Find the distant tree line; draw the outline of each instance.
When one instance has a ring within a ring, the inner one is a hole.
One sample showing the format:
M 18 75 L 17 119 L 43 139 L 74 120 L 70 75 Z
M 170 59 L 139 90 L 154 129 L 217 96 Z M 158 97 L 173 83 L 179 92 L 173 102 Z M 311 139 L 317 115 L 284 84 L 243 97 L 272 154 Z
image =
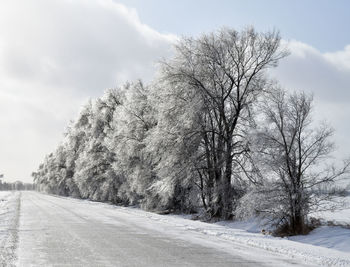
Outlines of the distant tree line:
M 0 191 L 17 190 L 21 190 L 19 191 L 26 190 L 34 190 L 34 185 L 31 183 L 24 183 L 20 181 L 10 182 L 4 182 L 0 180 Z
M 279 32 L 260 33 L 251 28 L 240 31 L 225 29 L 195 38 L 183 38 L 176 44 L 174 57 L 161 63 L 156 78 L 146 85 L 139 81 L 126 84 L 120 88 L 108 90 L 97 100 L 88 102 L 81 110 L 77 119 L 69 125 L 64 139 L 57 149 L 46 157 L 33 176 L 37 190 L 49 193 L 125 205 L 138 205 L 145 209 L 190 212 L 203 210 L 207 219 L 228 219 L 254 215 L 268 216 L 278 228 L 283 227 L 290 235 L 307 232 L 308 216 L 325 198 L 325 194 L 316 194 L 320 184 L 332 185 L 336 179 L 348 173 L 349 161 L 338 169 L 332 166 L 322 167 L 322 161 L 328 157 L 334 148 L 330 138 L 333 132 L 327 124 L 316 125 L 312 120 L 312 97 L 302 92 L 289 93 L 268 77 L 266 71 L 274 66 L 289 53 L 281 47 Z

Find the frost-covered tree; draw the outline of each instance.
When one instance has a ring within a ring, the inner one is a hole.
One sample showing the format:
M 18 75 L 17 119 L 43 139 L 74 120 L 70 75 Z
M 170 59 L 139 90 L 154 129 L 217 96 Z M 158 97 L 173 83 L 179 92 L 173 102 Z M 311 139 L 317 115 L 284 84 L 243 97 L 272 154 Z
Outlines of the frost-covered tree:
M 177 90 L 190 94 L 194 91 L 201 100 L 201 105 L 195 114 L 200 114 L 196 119 L 199 127 L 192 134 L 201 135 L 201 156 L 202 162 L 197 170 L 199 176 L 206 180 L 211 215 L 227 219 L 232 216 L 233 204 L 239 194 L 234 185 L 235 172 L 241 168 L 241 163 L 247 151 L 247 144 L 245 138 L 245 130 L 251 119 L 251 109 L 257 98 L 265 89 L 266 81 L 265 70 L 276 65 L 279 59 L 285 56 L 285 52 L 279 50 L 280 40 L 279 34 L 275 32 L 259 33 L 251 28 L 240 32 L 229 29 L 224 29 L 220 31 L 204 35 L 199 38 L 183 38 L 176 47 L 176 53 L 174 58 L 164 63 L 162 67 L 162 79 Z
M 59 189 L 57 185 L 59 184 L 59 180 L 60 178 L 58 176 L 59 166 L 57 163 L 54 153 L 50 153 L 50 154 L 46 156 L 44 162 L 39 166 L 39 170 L 36 172 L 32 174 L 34 179 L 34 181 L 38 186 L 40 191 L 46 192 L 48 193 L 59 194 Z
M 120 89 L 121 99 L 122 104 L 116 109 L 113 119 L 114 130 L 108 137 L 108 146 L 116 155 L 113 165 L 113 169 L 120 179 L 120 183 L 118 195 L 121 200 L 126 204 L 140 204 L 150 208 L 150 198 L 148 189 L 152 181 L 154 175 L 152 169 L 152 161 L 145 149 L 146 145 L 146 139 L 150 131 L 156 123 L 153 117 L 153 110 L 148 99 L 150 95 L 150 88 L 143 85 L 141 81 L 133 83 L 129 83 Z
M 200 137 L 197 130 L 200 129 L 199 119 L 202 107 L 202 102 L 194 90 L 181 88 L 176 86 L 171 86 L 165 82 L 158 81 L 153 87 L 152 105 L 157 111 L 155 117 L 157 121 L 157 125 L 153 128 L 147 139 L 147 150 L 150 154 L 154 163 L 154 170 L 156 174 L 155 180 L 151 187 L 151 191 L 160 198 L 161 204 L 170 209 L 185 211 L 190 211 L 200 204 L 199 194 L 204 192 L 205 188 L 200 184 L 197 170 L 201 161 L 200 151 L 199 153 Z M 202 203 L 206 208 L 206 200 L 202 198 Z
M 108 148 L 105 140 L 109 132 L 113 131 L 112 124 L 113 115 L 115 110 L 120 103 L 118 92 L 115 90 L 107 90 L 103 96 L 93 103 L 92 103 L 83 111 L 79 120 L 76 126 L 78 134 L 82 136 L 86 139 L 80 151 L 75 163 L 74 180 L 78 186 L 81 197 L 102 201 L 117 201 L 116 194 L 116 189 L 114 185 L 116 179 L 116 175 L 112 168 L 114 160 L 115 154 Z
M 302 234 L 307 232 L 307 217 L 310 212 L 319 206 L 324 195 L 317 194 L 320 185 L 331 184 L 337 179 L 348 172 L 349 166 L 349 161 L 339 170 L 334 167 L 324 166 L 334 148 L 331 138 L 333 131 L 327 123 L 316 125 L 312 120 L 312 97 L 302 92 L 289 94 L 284 90 L 277 88 L 271 92 L 262 109 L 265 120 L 257 134 L 258 158 L 264 169 L 267 181 L 264 187 L 256 188 L 248 198 L 257 199 L 256 208 L 259 212 L 268 213 L 278 226 L 283 227 L 283 231 L 288 234 Z
M 61 195 L 88 198 L 96 200 L 111 201 L 116 201 L 114 192 L 116 191 L 114 185 L 115 178 L 111 165 L 114 161 L 114 154 L 107 147 L 105 143 L 105 138 L 108 132 L 112 131 L 111 126 L 114 110 L 119 103 L 117 90 L 107 90 L 103 96 L 94 102 L 90 101 L 82 109 L 76 121 L 71 123 L 65 135 L 64 142 L 57 148 L 55 152 L 46 157 L 44 162 L 33 176 L 39 190 Z

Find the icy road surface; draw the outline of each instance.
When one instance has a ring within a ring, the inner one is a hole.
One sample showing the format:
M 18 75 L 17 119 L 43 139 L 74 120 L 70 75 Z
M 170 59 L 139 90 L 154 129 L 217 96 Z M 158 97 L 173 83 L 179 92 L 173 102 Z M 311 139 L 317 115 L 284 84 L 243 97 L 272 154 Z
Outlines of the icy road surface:
M 219 238 L 214 236 L 209 236 L 199 232 L 186 230 L 182 227 L 155 220 L 150 217 L 140 215 L 127 209 L 106 204 L 51 196 L 33 192 L 22 192 L 21 203 L 17 266 L 24 266 L 287 266 L 292 265 L 303 266 L 301 262 L 284 256 Z

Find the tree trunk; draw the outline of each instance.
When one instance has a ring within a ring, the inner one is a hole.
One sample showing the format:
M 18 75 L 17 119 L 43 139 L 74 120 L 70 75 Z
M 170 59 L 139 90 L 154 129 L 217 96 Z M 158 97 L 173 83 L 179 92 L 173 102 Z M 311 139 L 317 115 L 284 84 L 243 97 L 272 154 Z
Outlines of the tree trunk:
M 302 201 L 300 192 L 296 192 L 294 195 L 295 197 L 293 201 L 292 200 L 293 205 L 292 210 L 291 230 L 294 235 L 302 234 L 306 234 L 305 219 L 304 215 L 303 217 L 302 205 L 301 201 Z
M 208 199 L 207 206 L 209 207 L 211 215 L 212 216 L 214 211 L 214 207 L 215 205 L 213 199 L 214 184 L 215 174 L 215 161 L 212 160 L 212 154 L 210 150 L 211 147 L 213 150 L 213 144 L 210 143 L 207 133 L 204 133 L 203 136 L 205 147 L 205 153 L 207 168 L 207 177 L 208 175 L 207 189 L 206 191 Z
M 306 233 L 304 217 L 300 211 L 298 210 L 296 210 L 294 216 L 293 214 L 292 223 L 292 229 L 291 229 L 294 235 L 303 234 L 305 234 Z
M 214 189 L 215 195 L 215 204 L 213 212 L 213 216 L 217 217 L 222 218 L 224 211 L 224 204 L 223 189 L 222 176 L 224 147 L 223 136 L 219 135 L 217 143 L 218 143 L 217 147 L 215 151 L 215 167 L 214 165 L 215 173 L 215 191 Z
M 225 219 L 231 219 L 232 217 L 232 188 L 231 184 L 232 176 L 232 169 L 233 161 L 231 153 L 232 155 L 232 147 L 231 140 L 228 140 L 227 145 L 227 149 L 225 155 L 225 172 L 223 178 L 223 209 L 222 218 Z

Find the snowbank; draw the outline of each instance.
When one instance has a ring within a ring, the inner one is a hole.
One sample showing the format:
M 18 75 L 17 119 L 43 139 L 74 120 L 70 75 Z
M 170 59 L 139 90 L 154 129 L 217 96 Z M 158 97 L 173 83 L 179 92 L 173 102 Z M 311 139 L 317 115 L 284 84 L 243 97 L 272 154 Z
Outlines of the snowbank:
M 288 239 L 295 241 L 314 245 L 333 249 L 349 253 L 349 259 L 350 257 L 350 230 L 342 227 L 336 226 L 323 226 L 316 229 L 307 235 L 303 236 L 299 236 L 291 237 Z

